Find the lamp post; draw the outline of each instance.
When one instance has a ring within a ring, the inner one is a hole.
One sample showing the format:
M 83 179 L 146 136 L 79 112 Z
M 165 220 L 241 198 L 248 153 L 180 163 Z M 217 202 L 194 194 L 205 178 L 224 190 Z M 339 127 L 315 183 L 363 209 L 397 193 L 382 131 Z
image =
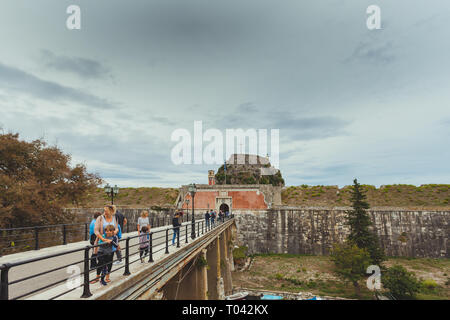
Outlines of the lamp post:
M 190 220 L 189 219 L 188 217 L 189 211 L 188 212 L 189 207 L 189 199 L 185 199 L 186 207 L 186 214 L 187 212 L 186 221 Z
M 197 190 L 195 184 L 191 184 L 190 186 L 189 184 L 189 191 L 191 195 L 192 199 L 192 225 L 191 238 L 194 239 L 195 239 L 196 235 L 195 234 L 195 222 L 194 205 L 194 200 L 195 194 Z
M 111 204 L 114 204 L 114 195 L 116 195 L 116 197 L 119 192 L 119 186 L 118 188 L 116 184 L 114 187 L 111 187 L 108 183 L 104 188 L 105 193 L 109 196 L 111 196 Z

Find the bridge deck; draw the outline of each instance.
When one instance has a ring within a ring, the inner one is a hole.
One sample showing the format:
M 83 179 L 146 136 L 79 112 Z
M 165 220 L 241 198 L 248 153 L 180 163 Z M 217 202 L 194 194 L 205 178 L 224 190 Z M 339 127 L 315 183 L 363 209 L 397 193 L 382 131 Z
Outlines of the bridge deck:
M 9 299 L 36 299 L 40 300 L 57 299 L 69 300 L 80 299 L 83 289 L 84 250 L 68 254 L 13 267 L 9 271 L 9 293 Z M 129 268 L 131 275 L 124 276 L 125 264 L 125 241 L 121 241 L 123 264 L 113 265 L 110 276 L 111 282 L 104 286 L 98 282 L 90 285 L 91 297 L 86 299 L 98 299 L 107 295 L 119 294 L 130 280 L 139 275 L 151 273 L 153 268 L 161 261 L 184 249 L 192 244 L 190 222 L 185 222 L 180 229 L 180 248 L 171 245 L 173 233 L 170 227 L 153 228 L 152 232 L 169 229 L 169 254 L 165 254 L 165 231 L 153 235 L 153 262 L 149 264 L 147 255 L 144 263 L 140 263 L 139 254 L 138 236 L 130 240 L 130 260 Z M 4 256 L 0 258 L 0 264 L 18 262 L 26 259 L 41 258 L 51 254 L 84 248 L 89 244 L 88 240 L 75 243 L 33 251 Z M 81 275 L 66 281 L 71 275 L 69 270 L 63 266 L 68 265 L 79 267 Z M 14 281 L 59 267 L 63 268 L 34 278 L 16 283 Z M 36 290 L 42 288 L 58 281 L 62 282 L 28 296 L 21 296 Z M 207 232 L 204 228 L 200 228 L 206 232 L 195 239 L 195 243 L 215 231 L 215 228 Z M 67 286 L 75 283 L 82 286 L 64 295 L 63 293 L 74 287 Z M 137 235 L 137 231 L 123 235 L 123 239 Z M 90 273 L 91 280 L 95 277 L 96 273 L 94 269 Z M 186 243 L 186 226 L 188 226 L 188 243 Z

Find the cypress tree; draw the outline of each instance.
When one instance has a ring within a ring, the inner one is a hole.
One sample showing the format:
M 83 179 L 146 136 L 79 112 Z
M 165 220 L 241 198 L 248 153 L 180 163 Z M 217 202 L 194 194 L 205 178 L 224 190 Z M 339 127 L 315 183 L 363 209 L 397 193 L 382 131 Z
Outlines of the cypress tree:
M 370 229 L 373 227 L 369 216 L 366 211 L 370 206 L 366 200 L 366 196 L 362 190 L 361 186 L 355 178 L 353 188 L 351 195 L 351 199 L 353 210 L 349 212 L 347 219 L 347 223 L 350 227 L 350 234 L 347 239 L 362 249 L 367 249 L 370 255 L 373 264 L 378 265 L 384 260 L 384 253 L 379 244 L 379 240 L 377 234 Z

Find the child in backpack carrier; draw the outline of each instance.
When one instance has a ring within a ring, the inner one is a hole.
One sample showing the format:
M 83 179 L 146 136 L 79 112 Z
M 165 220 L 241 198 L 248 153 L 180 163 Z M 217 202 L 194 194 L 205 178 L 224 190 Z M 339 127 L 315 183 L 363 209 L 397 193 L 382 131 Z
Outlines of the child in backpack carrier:
M 141 229 L 141 232 L 139 238 L 140 255 L 141 263 L 145 263 L 144 262 L 143 256 L 146 256 L 149 252 L 149 239 L 150 239 L 148 230 L 149 230 L 147 226 L 143 226 Z

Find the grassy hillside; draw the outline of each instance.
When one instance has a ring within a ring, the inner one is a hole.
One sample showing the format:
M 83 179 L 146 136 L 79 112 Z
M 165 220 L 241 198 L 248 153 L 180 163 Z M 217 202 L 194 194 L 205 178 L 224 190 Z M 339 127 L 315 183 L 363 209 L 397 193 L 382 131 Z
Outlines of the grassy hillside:
M 158 187 L 146 188 L 121 188 L 117 197 L 114 198 L 114 204 L 127 207 L 134 208 L 134 207 L 138 208 L 156 206 L 169 206 L 173 205 L 178 195 L 178 189 L 174 188 L 156 188 Z M 88 199 L 84 206 L 87 207 L 102 207 L 103 205 L 111 203 L 111 199 L 107 196 L 102 188 L 98 188 L 94 194 L 88 195 Z
M 428 184 L 417 187 L 413 185 L 386 185 L 379 188 L 369 185 L 363 185 L 364 190 L 366 191 L 367 199 L 371 207 L 399 207 L 415 209 L 435 209 L 437 210 L 450 209 L 450 185 L 444 184 Z M 282 192 L 282 201 L 284 205 L 301 206 L 346 206 L 350 205 L 350 194 L 351 186 L 340 188 L 336 186 L 311 186 L 304 185 L 300 186 L 292 186 L 284 188 Z
M 450 185 L 427 184 L 417 187 L 413 185 L 387 185 L 379 188 L 369 185 L 362 185 L 366 192 L 368 201 L 371 207 L 398 207 L 416 209 L 450 210 Z M 300 206 L 350 206 L 350 200 L 349 202 L 351 186 L 340 188 L 336 186 L 311 186 L 303 185 L 283 188 L 282 195 L 282 199 L 283 205 Z M 121 188 L 119 194 L 114 203 L 121 206 L 136 207 L 167 206 L 173 205 L 178 194 L 178 188 L 161 188 L 154 187 L 150 188 Z M 99 207 L 111 202 L 102 189 L 99 187 L 95 193 L 89 195 L 84 207 Z

